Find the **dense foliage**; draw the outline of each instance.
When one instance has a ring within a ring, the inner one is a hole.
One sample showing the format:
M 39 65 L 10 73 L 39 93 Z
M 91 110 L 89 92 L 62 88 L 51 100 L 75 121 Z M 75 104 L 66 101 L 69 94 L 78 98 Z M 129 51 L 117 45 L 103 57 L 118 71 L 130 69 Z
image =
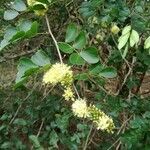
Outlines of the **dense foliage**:
M 147 0 L 88 0 L 84 1 L 80 0 L 16 0 L 12 2 L 8 0 L 0 0 L 1 25 L 0 36 L 0 71 L 2 77 L 6 73 L 1 70 L 8 61 L 13 60 L 6 69 L 14 67 L 18 69 L 14 79 L 9 72 L 8 74 L 11 78 L 8 85 L 0 81 L 0 149 L 19 150 L 33 149 L 42 150 L 48 149 L 81 150 L 91 149 L 104 150 L 118 149 L 127 150 L 150 150 L 150 85 L 146 86 L 144 93 L 141 92 L 144 79 L 149 74 L 150 68 L 150 2 Z

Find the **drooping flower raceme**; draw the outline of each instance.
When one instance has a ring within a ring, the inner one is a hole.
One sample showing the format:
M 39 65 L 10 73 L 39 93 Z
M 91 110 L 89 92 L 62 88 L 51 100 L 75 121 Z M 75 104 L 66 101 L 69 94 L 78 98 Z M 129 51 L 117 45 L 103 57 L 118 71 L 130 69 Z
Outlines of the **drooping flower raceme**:
M 115 128 L 112 118 L 106 115 L 104 112 L 97 108 L 93 105 L 89 106 L 89 114 L 90 118 L 95 124 L 98 130 L 100 129 L 102 130 L 106 130 L 108 132 L 113 132 L 114 127 Z
M 77 99 L 72 105 L 72 109 L 75 116 L 82 118 L 87 118 L 91 120 L 95 125 L 98 130 L 101 129 L 101 130 L 105 130 L 110 133 L 110 132 L 113 133 L 113 129 L 115 128 L 112 118 L 108 116 L 102 111 L 93 105 L 87 106 L 85 99 Z
M 67 87 L 64 91 L 63 98 L 64 96 L 65 100 L 69 101 L 70 100 L 74 101 L 74 94 L 71 88 L 72 87 Z
M 114 124 L 112 118 L 111 118 L 106 115 L 102 115 L 104 116 L 99 117 L 99 119 L 93 122 L 97 123 L 96 124 L 98 130 L 101 129 L 102 130 L 106 130 L 108 132 L 113 132 L 114 126 Z
M 53 65 L 52 66 L 45 74 L 43 78 L 43 82 L 47 84 L 48 83 L 55 85 L 59 83 L 64 86 L 67 87 L 71 85 L 73 81 L 73 73 L 71 69 L 68 65 L 61 63 L 57 63 Z
M 89 114 L 88 109 L 85 99 L 78 99 L 74 101 L 72 105 L 72 110 L 75 116 L 82 118 L 84 118 L 88 117 L 88 112 Z

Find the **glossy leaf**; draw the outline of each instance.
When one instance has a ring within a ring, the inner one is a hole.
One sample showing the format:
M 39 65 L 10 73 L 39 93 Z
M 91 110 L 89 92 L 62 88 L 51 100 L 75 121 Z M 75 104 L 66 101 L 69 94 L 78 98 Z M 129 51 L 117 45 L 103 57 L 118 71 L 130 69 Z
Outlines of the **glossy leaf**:
M 98 52 L 96 48 L 94 47 L 90 47 L 80 52 L 80 56 L 86 61 L 91 64 L 94 64 L 98 62 L 99 60 Z
M 33 37 L 37 34 L 38 30 L 38 25 L 37 21 L 34 21 L 31 26 L 30 31 L 29 29 L 26 33 L 25 38 L 29 38 Z
M 85 47 L 86 43 L 86 35 L 84 31 L 80 32 L 80 33 L 77 38 L 76 38 L 74 43 L 73 46 L 75 49 L 83 49 Z
M 22 58 L 19 62 L 18 67 L 18 71 L 16 79 L 16 83 L 15 87 L 17 87 L 23 83 L 27 78 L 29 76 L 25 76 L 28 75 L 32 72 L 36 70 L 38 67 L 38 66 L 33 63 L 29 58 L 24 58 L 26 57 Z
M 17 11 L 13 10 L 8 10 L 4 12 L 4 19 L 7 20 L 11 20 L 17 17 L 19 14 Z
M 25 36 L 25 32 L 23 31 L 18 31 L 12 38 L 10 41 L 13 42 L 23 38 Z
M 13 4 L 12 3 L 12 8 L 16 10 L 21 12 L 26 10 L 27 9 L 25 3 L 21 0 L 15 0 Z
M 76 80 L 80 80 L 85 81 L 83 80 L 88 80 L 88 74 L 86 73 L 79 73 L 81 74 L 77 74 L 75 77 Z
M 3 39 L 0 43 L 0 51 L 2 51 L 8 44 L 9 46 L 9 41 L 5 39 Z
M 84 64 L 84 60 L 83 59 L 80 55 L 76 53 L 72 53 L 69 58 L 70 63 L 74 65 L 83 65 Z
M 15 34 L 16 36 L 17 30 L 15 27 L 10 27 L 8 28 L 7 28 L 5 32 L 4 39 L 8 40 L 8 41 L 12 39 Z
M 35 149 L 43 150 L 43 148 L 41 148 L 41 146 L 37 136 L 33 135 L 30 135 L 29 138 L 31 142 L 32 142 Z
M 137 31 L 133 30 L 131 31 L 130 40 L 130 46 L 132 47 L 139 42 L 139 35 Z
M 125 27 L 124 28 L 122 32 L 122 35 L 124 35 L 130 32 L 131 30 L 131 26 L 130 25 Z
M 128 52 L 128 48 L 129 48 L 128 44 L 127 44 L 124 51 L 122 55 L 122 58 L 125 58 Z
M 99 74 L 100 77 L 111 78 L 113 78 L 117 76 L 117 72 L 115 68 L 110 67 L 106 67 L 108 68 L 105 68 L 102 70 L 101 71 Z
M 24 20 L 20 23 L 19 28 L 20 30 L 26 32 L 30 30 L 32 26 L 32 22 L 28 20 Z
M 74 50 L 74 48 L 68 44 L 64 42 L 59 42 L 58 45 L 60 50 L 65 53 L 71 54 Z
M 65 41 L 66 42 L 68 43 L 74 41 L 75 39 L 78 35 L 78 29 L 76 25 L 74 24 L 70 24 L 67 28 L 66 34 Z
M 145 49 L 149 49 L 150 47 L 150 36 L 145 40 L 144 45 L 144 47 Z
M 129 33 L 125 33 L 127 34 L 121 36 L 118 41 L 119 41 L 118 48 L 119 50 L 123 48 L 126 44 L 128 41 L 130 35 L 130 31 Z
M 31 58 L 32 62 L 37 65 L 40 66 L 44 66 L 50 64 L 50 61 L 48 56 L 44 51 L 40 50 L 38 50 Z

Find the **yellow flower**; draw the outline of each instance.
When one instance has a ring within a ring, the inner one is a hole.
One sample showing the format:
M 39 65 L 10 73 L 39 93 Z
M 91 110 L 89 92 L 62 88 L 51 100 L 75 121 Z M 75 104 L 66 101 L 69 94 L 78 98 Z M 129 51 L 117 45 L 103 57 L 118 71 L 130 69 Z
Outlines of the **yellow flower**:
M 112 132 L 112 131 L 114 128 L 114 124 L 112 118 L 111 118 L 106 115 L 104 115 L 100 117 L 99 118 L 97 121 L 92 121 L 95 122 L 98 130 L 101 129 L 102 130 L 106 130 L 108 132 Z
M 98 130 L 100 129 L 102 130 L 106 130 L 108 132 L 113 132 L 114 127 L 115 128 L 112 118 L 111 118 L 104 113 L 104 112 L 97 108 L 93 105 L 92 105 L 88 107 L 89 111 L 89 116 L 90 120 L 92 120 L 95 124 Z
M 71 87 L 67 87 L 64 91 L 63 98 L 64 96 L 65 100 L 69 101 L 70 100 L 74 101 L 72 100 L 74 100 L 74 95 L 72 90 Z
M 82 118 L 84 118 L 88 117 L 88 108 L 85 100 L 83 99 L 77 99 L 72 105 L 72 109 L 75 116 Z
M 66 87 L 72 84 L 73 80 L 73 72 L 72 72 L 70 67 L 68 65 L 59 63 L 57 63 L 53 65 L 52 66 L 45 74 L 43 78 L 43 82 L 45 83 L 49 83 L 54 85 L 60 83 L 64 86 L 66 86 Z
M 117 25 L 113 25 L 111 29 L 111 31 L 113 34 L 117 34 L 120 30 L 118 26 Z

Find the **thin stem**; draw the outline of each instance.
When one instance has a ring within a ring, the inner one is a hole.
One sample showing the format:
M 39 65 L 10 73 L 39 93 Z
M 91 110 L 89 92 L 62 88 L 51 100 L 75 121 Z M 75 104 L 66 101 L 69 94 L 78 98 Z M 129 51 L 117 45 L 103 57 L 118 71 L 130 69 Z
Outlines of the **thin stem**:
M 86 150 L 87 148 L 89 139 L 93 128 L 93 123 L 87 136 L 87 137 L 83 150 Z
M 46 23 L 47 23 L 48 31 L 54 42 L 58 55 L 61 63 L 63 63 L 62 57 L 60 52 L 58 44 L 52 32 L 49 22 L 47 15 L 45 15 Z
M 73 83 L 73 87 L 75 92 L 78 97 L 79 100 L 80 98 L 80 96 L 75 85 Z

